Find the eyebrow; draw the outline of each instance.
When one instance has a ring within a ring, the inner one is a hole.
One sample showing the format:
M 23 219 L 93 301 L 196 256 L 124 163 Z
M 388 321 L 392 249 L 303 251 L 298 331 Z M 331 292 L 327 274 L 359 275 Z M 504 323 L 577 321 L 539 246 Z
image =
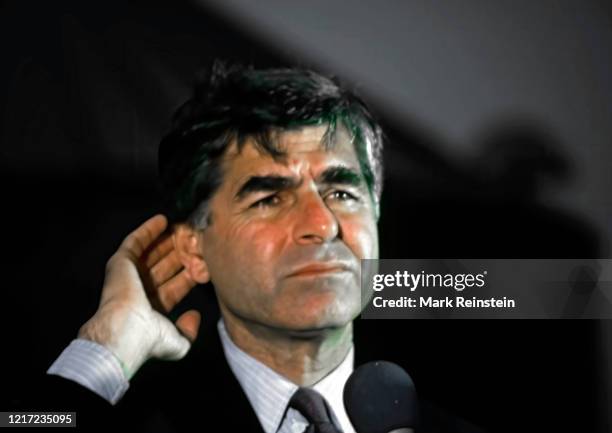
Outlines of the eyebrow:
M 363 182 L 362 177 L 355 169 L 345 166 L 332 166 L 323 171 L 318 178 L 318 183 L 344 185 L 356 187 L 360 187 Z
M 267 176 L 252 176 L 244 183 L 235 195 L 234 199 L 237 201 L 244 199 L 249 194 L 260 192 L 268 192 L 286 190 L 296 187 L 300 183 L 295 178 L 275 175 L 269 175 Z
M 260 192 L 275 192 L 292 189 L 298 187 L 302 181 L 293 177 L 274 175 L 266 175 L 264 176 L 252 176 L 242 185 L 234 197 L 234 201 L 240 201 L 250 194 Z M 324 184 L 346 185 L 356 187 L 360 187 L 363 183 L 362 178 L 358 172 L 351 168 L 346 166 L 332 166 L 323 171 L 317 178 L 317 183 Z

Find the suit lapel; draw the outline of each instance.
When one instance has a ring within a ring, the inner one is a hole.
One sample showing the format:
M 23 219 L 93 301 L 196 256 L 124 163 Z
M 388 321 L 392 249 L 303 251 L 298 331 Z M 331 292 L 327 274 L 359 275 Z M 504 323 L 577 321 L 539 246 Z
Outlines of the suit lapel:
M 200 331 L 200 335 L 185 359 L 177 362 L 153 361 L 144 366 L 134 379 L 121 405 L 125 418 L 131 419 L 130 425 L 134 425 L 139 431 L 154 432 L 211 432 L 226 431 L 230 432 L 263 433 L 262 428 L 251 405 L 226 361 L 216 327 L 216 320 L 214 315 L 205 315 L 207 322 Z

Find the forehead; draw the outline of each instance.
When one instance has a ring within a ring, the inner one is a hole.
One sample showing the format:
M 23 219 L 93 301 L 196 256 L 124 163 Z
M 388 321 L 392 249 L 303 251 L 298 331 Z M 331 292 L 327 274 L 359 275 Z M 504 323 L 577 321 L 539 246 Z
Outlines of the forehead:
M 326 150 L 324 143 L 324 136 L 327 129 L 326 125 L 320 126 L 309 126 L 299 129 L 280 132 L 275 138 L 278 148 L 283 152 L 284 156 L 276 159 L 256 145 L 253 138 L 248 138 L 240 150 L 235 142 L 230 145 L 223 159 L 224 175 L 234 178 L 245 176 L 274 167 L 281 169 L 285 168 L 295 172 L 305 168 L 318 171 L 330 165 L 345 165 L 358 170 L 359 164 L 352 140 L 344 127 L 339 127 L 334 134 L 333 146 Z

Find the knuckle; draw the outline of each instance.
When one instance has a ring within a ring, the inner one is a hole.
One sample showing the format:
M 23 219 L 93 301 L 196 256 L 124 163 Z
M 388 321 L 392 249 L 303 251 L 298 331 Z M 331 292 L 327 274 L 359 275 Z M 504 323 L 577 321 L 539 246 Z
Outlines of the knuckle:
M 117 253 L 115 253 L 108 259 L 106 263 L 105 268 L 107 272 L 111 270 L 114 266 L 115 267 L 117 260 Z
M 176 302 L 177 301 L 176 296 L 175 294 L 169 291 L 160 294 L 161 302 L 166 309 L 168 309 L 173 306 Z

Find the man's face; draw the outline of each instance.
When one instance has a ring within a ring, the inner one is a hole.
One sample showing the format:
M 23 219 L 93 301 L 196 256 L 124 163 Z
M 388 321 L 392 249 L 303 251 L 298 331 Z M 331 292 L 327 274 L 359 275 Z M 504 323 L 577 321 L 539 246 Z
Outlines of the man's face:
M 284 132 L 279 137 L 280 146 L 287 156 L 275 161 L 271 156 L 260 151 L 249 140 L 239 153 L 236 144 L 230 146 L 223 159 L 223 183 L 210 201 L 211 223 L 199 236 L 199 247 L 215 287 L 222 310 L 244 320 L 269 327 L 298 332 L 344 326 L 360 313 L 360 258 L 378 258 L 378 243 L 375 210 L 353 146 L 343 128 L 337 131 L 335 147 L 326 151 L 321 143 L 326 128 L 322 126 Z

